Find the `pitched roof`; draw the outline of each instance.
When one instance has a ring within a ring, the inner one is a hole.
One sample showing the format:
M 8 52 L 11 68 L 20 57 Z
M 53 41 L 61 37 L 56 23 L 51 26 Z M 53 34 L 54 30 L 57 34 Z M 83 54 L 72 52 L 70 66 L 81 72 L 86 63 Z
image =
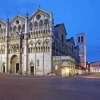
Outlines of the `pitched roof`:
M 48 12 L 42 9 L 38 8 L 30 17 L 29 19 L 31 20 L 32 17 L 39 11 L 46 12 L 44 13 L 50 14 L 52 12 Z
M 64 23 L 60 23 L 62 24 L 58 24 L 53 27 L 55 28 L 59 27 L 61 30 L 63 28 L 65 33 L 67 34 L 67 33 Z
M 73 37 L 69 38 L 71 39 L 66 39 L 66 42 L 72 42 L 75 46 L 75 42 Z
M 12 23 L 17 17 L 21 17 L 20 18 L 24 19 L 26 18 L 18 14 L 16 14 L 16 16 L 9 22 Z

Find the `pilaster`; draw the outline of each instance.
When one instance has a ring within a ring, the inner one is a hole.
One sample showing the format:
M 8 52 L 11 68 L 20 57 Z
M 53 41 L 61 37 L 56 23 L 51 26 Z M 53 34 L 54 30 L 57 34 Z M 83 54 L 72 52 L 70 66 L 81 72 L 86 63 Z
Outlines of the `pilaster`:
M 9 32 L 9 19 L 7 19 L 6 22 L 6 31 L 5 44 L 5 73 L 6 73 L 10 72 L 8 70 L 8 44 Z
M 25 71 L 28 75 L 29 72 L 28 63 L 28 42 L 29 28 L 29 23 L 28 12 L 25 17 L 25 37 L 24 35 L 25 39 L 24 37 L 25 41 L 24 54 L 24 73 Z

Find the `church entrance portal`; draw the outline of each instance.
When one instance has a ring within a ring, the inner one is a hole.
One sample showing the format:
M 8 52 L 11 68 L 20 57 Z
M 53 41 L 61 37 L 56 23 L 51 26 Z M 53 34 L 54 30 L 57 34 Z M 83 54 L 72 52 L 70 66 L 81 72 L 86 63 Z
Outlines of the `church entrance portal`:
M 11 66 L 10 69 L 12 73 L 18 73 L 19 69 L 19 65 L 18 56 L 17 55 L 13 55 L 11 58 L 10 62 Z

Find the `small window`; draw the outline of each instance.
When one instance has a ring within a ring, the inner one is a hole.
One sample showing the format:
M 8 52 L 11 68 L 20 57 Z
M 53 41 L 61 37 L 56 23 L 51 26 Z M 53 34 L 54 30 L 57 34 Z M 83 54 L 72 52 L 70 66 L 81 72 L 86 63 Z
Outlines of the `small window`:
M 78 37 L 78 43 L 80 43 L 80 37 Z
M 39 60 L 37 60 L 37 65 L 39 68 Z
M 85 41 L 83 40 L 83 36 L 81 36 L 81 42 Z

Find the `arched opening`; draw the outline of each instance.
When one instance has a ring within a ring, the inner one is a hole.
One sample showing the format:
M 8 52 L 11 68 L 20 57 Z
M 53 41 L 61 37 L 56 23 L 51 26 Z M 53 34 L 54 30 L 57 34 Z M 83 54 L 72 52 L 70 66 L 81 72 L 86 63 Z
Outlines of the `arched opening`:
M 34 22 L 34 30 L 38 30 L 38 23 L 36 22 Z
M 39 29 L 43 29 L 43 22 L 42 19 L 39 23 Z
M 32 31 L 33 27 L 33 25 L 31 21 L 29 25 L 30 27 L 30 31 Z
M 34 75 L 34 63 L 32 61 L 30 64 L 30 74 L 33 75 Z
M 5 73 L 5 63 L 3 63 L 3 73 Z
M 11 73 L 18 73 L 19 71 L 19 65 L 18 56 L 17 55 L 13 55 L 10 60 L 10 65 L 11 63 L 10 68 Z
M 47 18 L 44 22 L 44 28 L 48 28 L 49 27 L 49 23 Z

